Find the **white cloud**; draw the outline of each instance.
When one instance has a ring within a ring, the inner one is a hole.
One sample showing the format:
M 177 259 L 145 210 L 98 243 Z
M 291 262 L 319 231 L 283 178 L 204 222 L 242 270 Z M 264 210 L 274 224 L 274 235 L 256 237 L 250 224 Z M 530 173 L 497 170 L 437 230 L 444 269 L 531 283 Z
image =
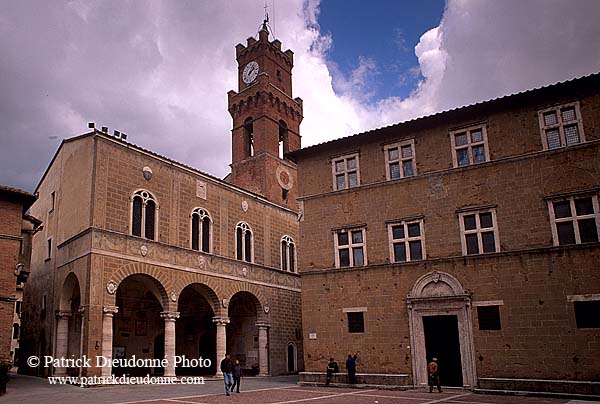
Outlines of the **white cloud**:
M 236 89 L 235 45 L 257 32 L 263 17 L 263 3 L 256 0 L 217 2 L 130 1 L 116 2 L 44 2 L 26 0 L 6 3 L 0 20 L 0 50 L 4 58 L 0 68 L 0 162 L 0 183 L 32 190 L 60 140 L 53 140 L 51 136 L 69 137 L 86 131 L 87 120 L 127 132 L 132 142 L 221 177 L 226 174 L 230 160 L 230 139 L 231 119 L 227 111 L 227 90 Z M 291 0 L 277 3 L 271 14 L 275 34 L 285 47 L 295 51 L 294 95 L 304 99 L 304 120 L 301 129 L 305 146 L 446 109 L 589 73 L 600 70 L 600 26 L 596 23 L 600 2 L 593 0 L 527 0 L 449 0 L 440 26 L 423 34 L 415 49 L 423 79 L 407 99 L 393 97 L 372 103 L 368 77 L 379 70 L 375 60 L 360 58 L 353 73 L 345 78 L 327 67 L 327 51 L 333 42 L 345 40 L 321 34 L 318 24 L 319 0 Z M 404 80 L 407 72 L 398 72 L 398 81 Z

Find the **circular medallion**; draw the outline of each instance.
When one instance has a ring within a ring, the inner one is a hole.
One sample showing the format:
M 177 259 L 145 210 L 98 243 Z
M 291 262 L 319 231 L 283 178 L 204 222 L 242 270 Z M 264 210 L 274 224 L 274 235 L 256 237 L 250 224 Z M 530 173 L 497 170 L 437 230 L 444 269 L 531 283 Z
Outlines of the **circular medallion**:
M 147 246 L 143 245 L 140 248 L 140 252 L 143 257 L 144 257 L 148 254 L 148 250 Z
M 278 183 L 281 187 L 282 188 L 289 191 L 293 186 L 293 180 L 291 172 L 285 167 L 281 165 L 279 165 L 276 170 L 276 176 Z
M 150 167 L 146 166 L 142 170 L 144 178 L 148 181 L 152 178 L 153 173 Z
M 113 281 L 109 281 L 107 284 L 106 289 L 108 293 L 108 294 L 112 295 L 116 292 L 117 288 L 117 286 L 115 282 Z
M 247 201 L 245 199 L 243 202 L 242 200 L 241 206 L 243 211 L 246 212 L 248 211 L 249 206 Z

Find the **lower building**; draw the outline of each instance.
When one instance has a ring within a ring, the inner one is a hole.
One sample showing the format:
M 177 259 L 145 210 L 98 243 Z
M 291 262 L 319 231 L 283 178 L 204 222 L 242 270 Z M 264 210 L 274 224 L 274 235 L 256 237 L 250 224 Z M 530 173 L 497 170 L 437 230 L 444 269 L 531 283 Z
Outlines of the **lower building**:
M 327 361 L 331 356 L 343 365 L 348 353 L 357 354 L 358 382 L 427 386 L 427 365 L 434 357 L 438 360 L 442 385 L 476 389 L 538 390 L 600 395 L 600 240 L 600 113 L 600 73 L 585 77 L 421 118 L 292 152 L 298 166 L 300 204 L 303 213 L 300 225 L 300 259 L 305 362 L 304 382 L 323 381 Z
M 24 191 L 3 186 L 0 186 L 0 361 L 15 363 L 18 352 L 20 329 L 20 322 L 18 313 L 21 309 L 23 283 L 27 280 L 30 271 L 31 237 L 42 222 L 25 213 L 36 200 L 36 196 Z

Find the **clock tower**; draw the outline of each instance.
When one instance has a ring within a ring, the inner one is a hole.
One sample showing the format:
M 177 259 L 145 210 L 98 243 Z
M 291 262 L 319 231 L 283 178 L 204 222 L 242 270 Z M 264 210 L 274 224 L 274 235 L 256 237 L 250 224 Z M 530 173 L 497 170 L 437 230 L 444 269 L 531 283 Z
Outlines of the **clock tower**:
M 280 40 L 269 41 L 269 32 L 266 19 L 258 35 L 258 40 L 252 37 L 248 38 L 246 46 L 239 43 L 236 47 L 236 57 L 238 64 L 238 91 L 228 91 L 228 110 L 233 119 L 232 140 L 232 158 L 230 182 L 234 184 L 261 195 L 275 203 L 297 210 L 297 165 L 285 157 L 287 153 L 299 149 L 301 145 L 299 127 L 303 117 L 303 104 L 301 98 L 292 98 L 292 82 L 293 54 L 291 50 L 282 51 Z

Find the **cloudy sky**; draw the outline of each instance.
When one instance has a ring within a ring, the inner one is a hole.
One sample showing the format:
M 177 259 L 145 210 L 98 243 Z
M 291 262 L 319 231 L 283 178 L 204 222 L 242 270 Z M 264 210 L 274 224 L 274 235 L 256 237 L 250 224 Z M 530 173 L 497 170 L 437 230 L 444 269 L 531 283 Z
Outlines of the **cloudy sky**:
M 88 121 L 126 132 L 132 142 L 218 176 L 227 175 L 230 158 L 230 117 L 227 111 L 227 90 L 237 89 L 234 45 L 257 33 L 264 14 L 264 0 L 226 0 L 162 1 L 156 0 L 58 1 L 2 1 L 0 24 L 0 184 L 32 191 L 62 139 L 86 132 Z M 491 98 L 600 71 L 600 0 L 465 0 L 431 0 L 418 5 L 396 1 L 318 0 L 267 0 L 275 36 L 295 52 L 294 95 L 304 99 L 304 119 L 301 129 L 304 146 Z

